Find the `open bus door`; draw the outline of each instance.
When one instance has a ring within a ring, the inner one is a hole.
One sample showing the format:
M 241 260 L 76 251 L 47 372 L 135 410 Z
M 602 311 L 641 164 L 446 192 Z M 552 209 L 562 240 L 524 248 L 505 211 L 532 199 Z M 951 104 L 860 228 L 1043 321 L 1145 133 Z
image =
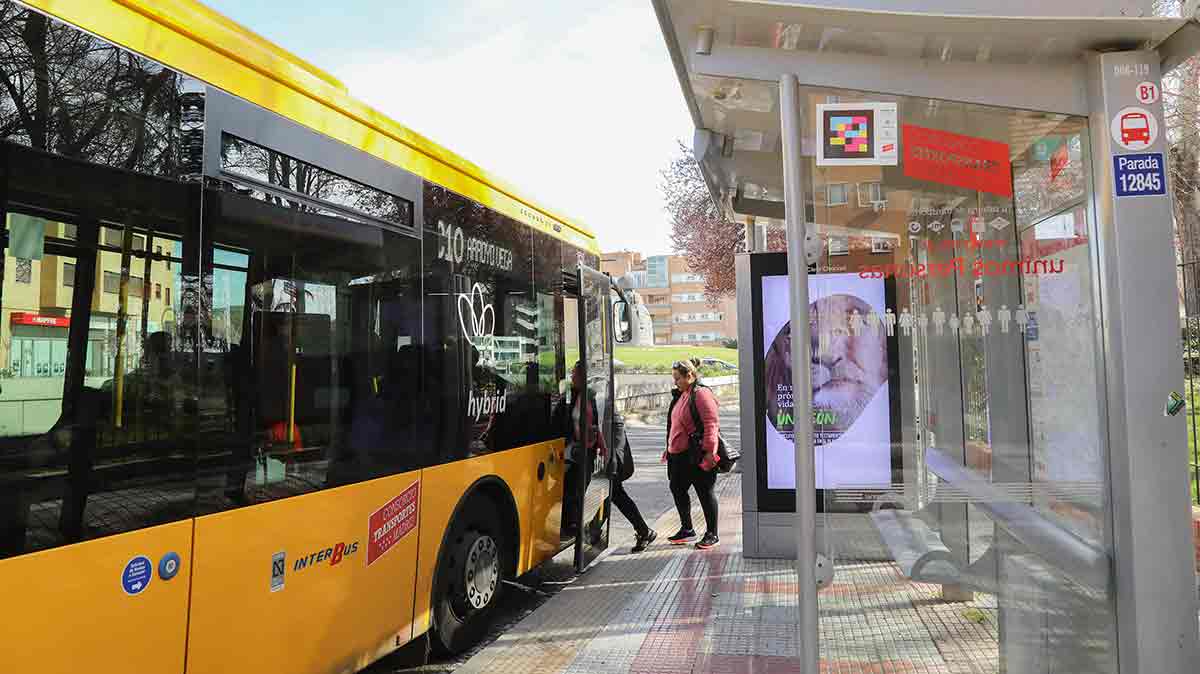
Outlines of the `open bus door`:
M 602 437 L 602 450 L 579 453 L 572 470 L 578 471 L 574 479 L 568 478 L 566 482 L 569 493 L 564 494 L 564 499 L 572 499 L 580 506 L 568 509 L 573 519 L 567 524 L 576 532 L 574 561 L 576 570 L 581 572 L 607 548 L 609 540 L 609 520 L 611 512 L 609 465 L 613 454 L 613 427 L 615 394 L 613 367 L 613 350 L 615 341 L 624 341 L 628 331 L 628 321 L 621 320 L 614 331 L 614 308 L 624 310 L 624 300 L 613 303 L 612 294 L 614 287 L 609 276 L 583 265 L 577 268 L 579 359 L 583 369 L 586 394 L 594 403 L 595 415 L 580 415 L 577 437 L 583 439 L 582 448 L 597 445 L 593 438 L 598 432 Z M 595 423 L 588 423 L 589 416 L 594 416 Z

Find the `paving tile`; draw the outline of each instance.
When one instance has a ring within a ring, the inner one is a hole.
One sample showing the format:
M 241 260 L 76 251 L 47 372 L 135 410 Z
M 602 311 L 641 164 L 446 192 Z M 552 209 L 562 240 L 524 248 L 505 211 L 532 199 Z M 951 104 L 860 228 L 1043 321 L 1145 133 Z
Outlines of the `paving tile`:
M 797 630 L 798 596 L 793 563 L 785 560 L 754 560 L 741 557 L 740 476 L 722 476 L 718 483 L 723 535 L 721 548 L 709 551 L 660 543 L 638 556 L 615 551 L 456 671 L 465 674 L 476 672 L 688 674 L 799 674 L 803 647 Z M 818 594 L 821 615 L 819 647 L 822 674 L 990 674 L 999 672 L 997 607 L 993 596 L 979 594 L 973 603 L 941 603 L 936 586 L 908 582 L 891 561 L 839 562 L 834 584 Z M 678 515 L 670 512 L 655 524 L 661 540 L 679 527 Z M 623 550 L 631 543 L 632 532 L 614 522 L 612 545 Z M 697 504 L 694 518 L 702 519 Z

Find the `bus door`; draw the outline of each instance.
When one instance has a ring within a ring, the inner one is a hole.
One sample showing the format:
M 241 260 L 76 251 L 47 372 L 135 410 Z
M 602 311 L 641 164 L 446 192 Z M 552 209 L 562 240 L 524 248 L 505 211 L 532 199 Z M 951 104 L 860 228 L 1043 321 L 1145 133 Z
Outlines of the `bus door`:
M 193 189 L 179 182 L 63 158 L 5 142 L 0 145 L 0 216 L 5 240 L 2 256 L 0 375 L 0 594 L 14 610 L 0 634 L 0 652 L 9 671 L 67 672 L 88 669 L 106 671 L 183 672 L 195 495 L 189 398 L 191 362 L 181 351 L 170 304 L 178 296 L 182 234 L 192 219 Z
M 611 282 L 609 276 L 580 264 L 578 268 L 578 327 L 580 359 L 583 369 L 586 395 L 594 405 L 592 415 L 581 414 L 576 438 L 583 438 L 580 448 L 595 447 L 592 451 L 577 451 L 575 465 L 569 470 L 576 470 L 581 479 L 567 480 L 574 493 L 566 495 L 582 507 L 569 509 L 576 521 L 570 523 L 577 532 L 574 557 L 576 569 L 581 572 L 607 548 L 609 539 L 610 485 L 607 468 L 611 456 L 613 432 L 613 348 Z

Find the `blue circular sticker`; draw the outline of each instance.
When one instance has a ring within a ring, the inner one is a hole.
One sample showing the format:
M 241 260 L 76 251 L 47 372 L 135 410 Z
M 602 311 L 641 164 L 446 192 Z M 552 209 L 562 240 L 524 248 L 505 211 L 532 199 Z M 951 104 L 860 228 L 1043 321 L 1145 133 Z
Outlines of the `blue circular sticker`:
M 170 580 L 178 573 L 181 563 L 180 556 L 174 552 L 170 552 L 161 559 L 159 563 L 158 570 L 159 576 L 164 580 Z
M 150 583 L 153 575 L 153 564 L 149 558 L 143 555 L 139 555 L 132 558 L 124 567 L 121 578 L 122 587 L 128 595 L 137 595 L 144 591 Z

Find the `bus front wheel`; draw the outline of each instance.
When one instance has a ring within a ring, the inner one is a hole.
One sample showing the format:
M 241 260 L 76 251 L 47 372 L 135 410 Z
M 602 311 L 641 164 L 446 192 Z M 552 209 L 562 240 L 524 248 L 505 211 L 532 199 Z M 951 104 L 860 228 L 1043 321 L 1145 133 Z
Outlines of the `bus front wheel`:
M 434 606 L 435 628 L 435 644 L 443 651 L 453 654 L 461 653 L 477 643 L 484 636 L 494 607 L 498 604 L 507 567 L 505 556 L 507 552 L 498 522 L 491 510 L 478 503 L 467 509 L 456 521 L 446 543 L 437 573 L 438 583 Z

